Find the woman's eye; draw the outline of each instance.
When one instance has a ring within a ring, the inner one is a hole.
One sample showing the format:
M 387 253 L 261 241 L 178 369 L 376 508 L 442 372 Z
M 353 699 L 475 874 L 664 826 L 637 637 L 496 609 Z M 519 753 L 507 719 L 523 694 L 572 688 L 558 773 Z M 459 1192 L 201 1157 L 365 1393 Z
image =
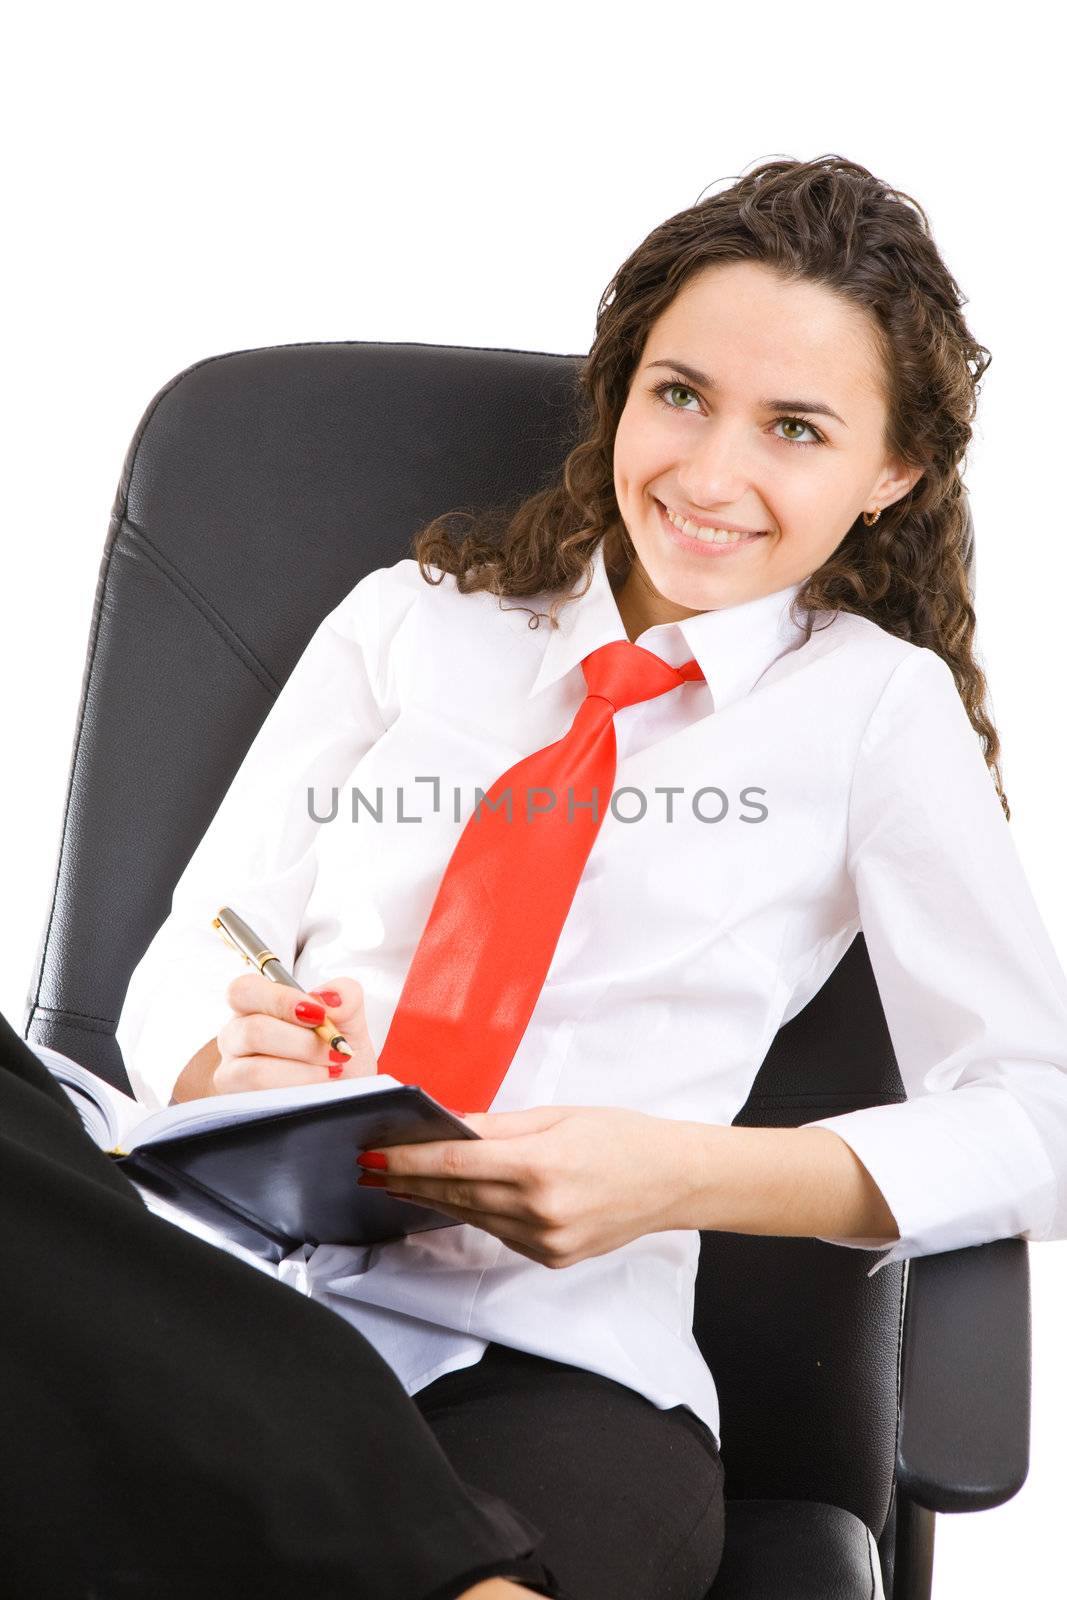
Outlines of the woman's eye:
M 781 417 L 776 420 L 776 424 L 781 423 L 791 427 L 798 427 L 805 430 L 813 436 L 810 440 L 796 439 L 789 439 L 785 441 L 798 444 L 823 443 L 822 438 L 812 426 L 802 419 L 796 418 Z
M 655 391 L 661 397 L 667 393 L 675 394 L 679 393 L 689 395 L 694 399 L 699 398 L 684 385 L 674 382 L 658 385 Z M 669 406 L 670 409 L 688 409 L 684 406 L 674 405 L 672 400 Z
M 674 403 L 673 396 L 681 394 L 695 400 L 699 407 L 699 397 L 686 385 L 670 379 L 655 386 L 653 392 L 668 409 L 682 411 L 690 409 L 688 405 Z M 784 442 L 803 447 L 825 443 L 823 437 L 817 429 L 802 418 L 781 416 L 775 420 L 775 426 L 782 425 L 808 431 L 812 438 L 806 439 L 777 435 Z

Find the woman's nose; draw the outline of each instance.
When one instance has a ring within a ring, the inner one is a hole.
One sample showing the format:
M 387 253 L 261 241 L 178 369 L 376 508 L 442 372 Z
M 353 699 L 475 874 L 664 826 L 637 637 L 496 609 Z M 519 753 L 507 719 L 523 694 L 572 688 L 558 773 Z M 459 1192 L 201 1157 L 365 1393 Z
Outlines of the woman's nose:
M 731 439 L 725 431 L 716 441 L 703 443 L 679 462 L 674 475 L 691 508 L 739 504 L 752 487 L 752 464 L 747 458 L 745 449 L 735 436 Z

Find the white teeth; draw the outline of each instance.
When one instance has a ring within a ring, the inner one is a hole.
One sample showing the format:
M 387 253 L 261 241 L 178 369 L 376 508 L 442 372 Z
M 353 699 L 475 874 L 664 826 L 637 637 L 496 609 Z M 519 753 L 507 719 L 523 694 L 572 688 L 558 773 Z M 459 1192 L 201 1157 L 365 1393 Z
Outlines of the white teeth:
M 736 543 L 750 536 L 746 534 L 700 527 L 687 519 L 682 519 L 668 508 L 664 507 L 668 520 L 687 536 L 695 538 L 703 542 L 709 542 L 723 544 Z

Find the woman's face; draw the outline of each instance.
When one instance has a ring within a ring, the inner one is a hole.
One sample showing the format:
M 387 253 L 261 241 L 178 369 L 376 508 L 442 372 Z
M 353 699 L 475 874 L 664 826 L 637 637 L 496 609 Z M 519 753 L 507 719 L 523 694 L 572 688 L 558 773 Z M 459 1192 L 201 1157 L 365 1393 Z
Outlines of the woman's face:
M 807 282 L 786 283 L 761 263 L 736 262 L 705 269 L 691 278 L 652 327 L 633 377 L 614 444 L 614 481 L 618 507 L 638 558 L 616 598 L 631 640 L 648 626 L 754 599 L 804 580 L 832 554 L 863 510 L 883 509 L 909 491 L 922 473 L 887 459 L 881 447 L 886 414 L 879 361 L 866 336 L 866 316 L 820 285 Z M 671 526 L 663 507 L 705 526 L 732 525 L 759 535 L 733 544 L 707 544 Z

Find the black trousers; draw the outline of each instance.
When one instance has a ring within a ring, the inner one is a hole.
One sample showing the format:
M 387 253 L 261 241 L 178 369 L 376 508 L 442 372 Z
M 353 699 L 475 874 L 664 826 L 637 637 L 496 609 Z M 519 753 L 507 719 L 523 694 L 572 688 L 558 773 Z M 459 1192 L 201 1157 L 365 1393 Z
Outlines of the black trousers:
M 635 1391 L 587 1371 L 492 1344 L 477 1366 L 446 1375 L 411 1397 L 369 1341 L 334 1313 L 147 1210 L 135 1189 L 87 1137 L 70 1103 L 22 1039 L 0 1016 L 0 1595 L 5 1600 L 246 1600 L 453 1600 L 483 1578 L 508 1575 L 557 1600 L 703 1600 L 719 1566 L 724 1533 L 723 1468 L 713 1436 L 684 1406 L 662 1411 Z

